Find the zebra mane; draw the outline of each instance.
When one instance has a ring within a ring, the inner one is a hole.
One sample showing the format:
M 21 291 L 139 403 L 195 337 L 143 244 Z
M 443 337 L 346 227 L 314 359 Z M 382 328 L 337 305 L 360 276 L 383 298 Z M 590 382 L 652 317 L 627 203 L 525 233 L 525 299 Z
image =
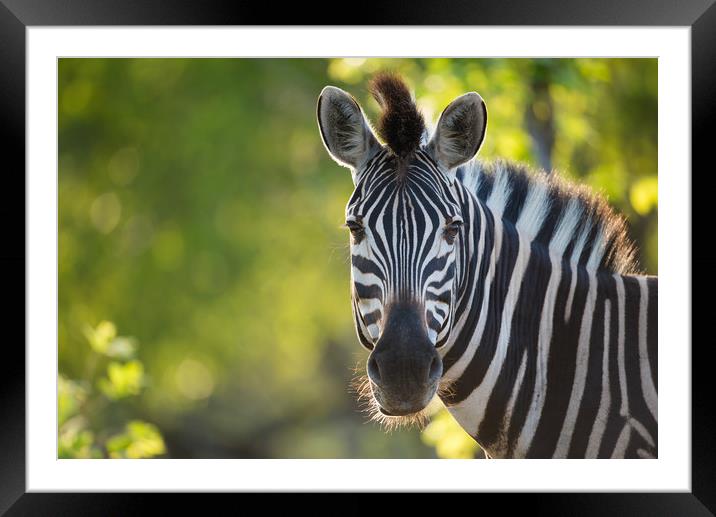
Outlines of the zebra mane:
M 548 174 L 541 170 L 535 170 L 525 165 L 504 160 L 487 162 L 474 159 L 457 170 L 458 179 L 492 210 L 494 216 L 512 222 L 523 236 L 535 242 L 539 242 L 558 255 L 565 258 L 570 257 L 573 265 L 581 265 L 590 271 L 601 271 L 622 274 L 638 274 L 635 245 L 628 236 L 626 219 L 614 211 L 603 197 L 586 186 L 573 183 L 561 177 L 555 172 Z

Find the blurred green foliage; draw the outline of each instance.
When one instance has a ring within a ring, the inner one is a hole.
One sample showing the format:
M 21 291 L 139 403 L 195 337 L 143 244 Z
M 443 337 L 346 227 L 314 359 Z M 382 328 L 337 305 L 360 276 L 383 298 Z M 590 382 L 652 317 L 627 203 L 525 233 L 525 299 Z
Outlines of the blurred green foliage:
M 361 414 L 349 387 L 354 366 L 366 360 L 353 331 L 350 308 L 347 237 L 341 227 L 345 204 L 353 188 L 349 173 L 330 160 L 322 146 L 315 120 L 315 103 L 321 88 L 330 83 L 352 92 L 373 120 L 379 110 L 367 93 L 366 82 L 373 72 L 389 68 L 403 73 L 413 87 L 427 120 L 435 121 L 443 107 L 464 91 L 477 90 L 486 101 L 490 120 L 481 158 L 505 157 L 556 170 L 605 193 L 613 205 L 628 217 L 645 272 L 657 273 L 657 60 L 651 59 L 60 59 L 59 64 L 59 394 L 60 457 L 130 457 L 163 455 L 171 457 L 468 457 L 478 452 L 475 443 L 439 408 L 427 429 L 385 433 Z M 108 317 L 142 341 L 118 337 Z
M 159 430 L 152 424 L 138 420 L 130 421 L 118 434 L 111 434 L 119 426 L 117 418 L 124 412 L 117 405 L 117 401 L 140 394 L 146 382 L 142 362 L 133 358 L 137 348 L 136 340 L 116 335 L 115 324 L 103 320 L 94 328 L 87 326 L 84 331 L 89 347 L 85 372 L 80 380 L 71 380 L 60 373 L 58 381 L 58 458 L 149 458 L 166 454 L 165 444 Z

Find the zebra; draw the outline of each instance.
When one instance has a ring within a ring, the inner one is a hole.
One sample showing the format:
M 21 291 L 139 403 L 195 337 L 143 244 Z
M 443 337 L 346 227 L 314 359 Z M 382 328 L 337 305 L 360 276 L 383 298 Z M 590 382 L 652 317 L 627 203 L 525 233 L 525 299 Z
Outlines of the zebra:
M 318 97 L 317 116 L 322 142 L 332 159 L 350 170 L 355 188 L 345 209 L 350 245 L 352 311 L 359 342 L 369 351 L 365 389 L 378 419 L 389 425 L 425 419 L 425 408 L 436 394 L 458 423 L 480 446 L 488 458 L 657 458 L 657 277 L 640 274 L 624 217 L 615 213 L 600 195 L 558 176 L 505 160 L 481 161 L 476 156 L 487 131 L 487 107 L 479 94 L 472 91 L 456 98 L 444 109 L 433 131 L 429 131 L 404 80 L 396 74 L 380 73 L 370 81 L 370 91 L 382 110 L 374 130 L 355 98 L 339 88 L 327 85 Z

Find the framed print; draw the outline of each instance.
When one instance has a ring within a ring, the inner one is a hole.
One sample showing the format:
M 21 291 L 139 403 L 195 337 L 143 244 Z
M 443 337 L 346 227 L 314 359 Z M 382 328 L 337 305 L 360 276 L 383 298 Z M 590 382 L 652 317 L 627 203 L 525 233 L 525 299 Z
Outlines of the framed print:
M 24 321 L 25 350 L 11 345 L 3 392 L 2 509 L 12 515 L 47 513 L 49 508 L 106 513 L 107 506 L 134 512 L 137 492 L 351 491 L 525 492 L 531 508 L 553 513 L 710 514 L 715 506 L 709 364 L 703 345 L 692 345 L 691 317 L 709 305 L 691 304 L 691 267 L 709 260 L 692 254 L 692 170 L 704 166 L 713 101 L 716 8 L 704 2 L 648 7 L 638 2 L 568 10 L 546 1 L 537 10 L 511 5 L 458 6 L 405 13 L 383 4 L 375 21 L 362 11 L 349 23 L 319 25 L 290 8 L 276 16 L 261 9 L 176 7 L 97 4 L 59 9 L 49 3 L 5 1 L 2 14 L 2 90 L 6 154 L 17 158 L 15 179 L 26 223 L 21 231 L 6 207 L 6 285 L 23 286 L 23 301 L 8 308 L 9 323 Z

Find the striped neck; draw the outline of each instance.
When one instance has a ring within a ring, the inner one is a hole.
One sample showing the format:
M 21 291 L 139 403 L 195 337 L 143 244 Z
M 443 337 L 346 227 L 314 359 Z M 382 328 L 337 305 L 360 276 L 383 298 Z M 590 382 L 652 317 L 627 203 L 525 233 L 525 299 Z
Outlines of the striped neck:
M 560 275 L 550 274 L 560 269 L 561 258 L 553 257 L 542 244 L 533 242 L 521 232 L 520 220 L 515 225 L 462 186 L 458 186 L 464 200 L 463 214 L 469 214 L 470 224 L 459 260 L 460 284 L 453 331 L 443 356 L 445 376 L 452 386 L 443 400 L 460 424 L 493 456 L 509 455 L 518 445 L 518 433 L 513 429 L 521 429 L 529 418 L 539 418 L 538 403 L 531 412 L 525 406 L 533 406 L 533 400 L 544 400 L 546 391 L 546 376 L 542 367 L 537 373 L 537 364 L 544 365 L 547 361 L 551 330 L 550 320 L 556 300 Z M 583 300 L 582 285 L 574 285 L 580 289 L 579 300 Z M 526 371 L 531 379 L 524 382 Z M 537 422 L 529 422 L 534 428 Z
M 656 280 L 587 269 L 572 250 L 550 248 L 527 237 L 521 218 L 515 224 L 455 182 L 467 227 L 457 266 L 459 282 L 455 319 L 451 335 L 443 351 L 444 377 L 452 387 L 442 399 L 461 426 L 493 457 L 588 457 L 651 454 L 655 451 L 656 404 L 655 373 L 649 370 L 649 354 L 655 354 Z M 629 405 L 626 378 L 639 378 L 641 395 Z M 629 314 L 641 315 L 630 320 L 624 316 Z
M 467 222 L 464 242 L 457 259 L 458 295 L 452 332 L 443 352 L 445 378 L 452 383 L 451 395 L 445 399 L 447 404 L 459 403 L 467 397 L 477 380 L 485 377 L 495 354 L 501 355 L 511 381 L 519 373 L 526 347 L 536 346 L 534 337 L 539 333 L 540 317 L 535 318 L 535 307 L 541 306 L 553 266 L 549 252 L 539 243 L 534 243 L 520 232 L 520 225 L 505 219 L 457 181 L 456 186 L 463 205 L 463 216 Z M 517 342 L 514 338 L 516 334 L 525 337 Z M 524 278 L 530 279 L 523 290 Z

